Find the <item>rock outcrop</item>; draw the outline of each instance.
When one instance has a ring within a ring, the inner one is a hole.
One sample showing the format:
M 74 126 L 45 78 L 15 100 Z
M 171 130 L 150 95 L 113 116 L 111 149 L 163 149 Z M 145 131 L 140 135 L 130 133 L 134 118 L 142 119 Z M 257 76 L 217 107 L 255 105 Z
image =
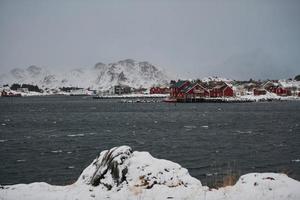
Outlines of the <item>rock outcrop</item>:
M 186 187 L 194 185 L 201 186 L 200 181 L 190 176 L 187 170 L 179 165 L 170 161 L 157 159 L 153 158 L 148 152 L 133 152 L 131 148 L 127 146 L 121 146 L 106 150 L 100 153 L 99 157 L 94 160 L 92 164 L 85 169 L 77 181 L 79 183 L 83 183 L 94 186 L 103 185 L 109 190 L 113 188 L 132 187 L 139 187 L 145 189 L 150 189 L 155 185 L 163 185 L 169 187 L 173 187 L 182 186 Z

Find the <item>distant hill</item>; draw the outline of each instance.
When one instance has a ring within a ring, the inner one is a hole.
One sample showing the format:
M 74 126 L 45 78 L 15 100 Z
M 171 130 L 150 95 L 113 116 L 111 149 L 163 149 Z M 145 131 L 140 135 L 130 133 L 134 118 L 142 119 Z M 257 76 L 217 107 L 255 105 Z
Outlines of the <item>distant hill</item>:
M 36 66 L 31 66 L 24 69 L 16 68 L 5 74 L 0 75 L 0 85 L 17 83 L 22 84 L 24 83 L 36 85 L 43 88 L 73 87 L 79 87 L 96 89 L 101 90 L 107 90 L 113 86 L 118 84 L 125 85 L 136 88 L 141 88 L 139 87 L 147 88 L 156 85 L 167 85 L 170 79 L 164 71 L 148 62 L 140 62 L 130 59 L 126 59 L 114 63 L 106 64 L 98 62 L 94 67 L 74 69 L 69 71 L 53 73 L 47 69 Z

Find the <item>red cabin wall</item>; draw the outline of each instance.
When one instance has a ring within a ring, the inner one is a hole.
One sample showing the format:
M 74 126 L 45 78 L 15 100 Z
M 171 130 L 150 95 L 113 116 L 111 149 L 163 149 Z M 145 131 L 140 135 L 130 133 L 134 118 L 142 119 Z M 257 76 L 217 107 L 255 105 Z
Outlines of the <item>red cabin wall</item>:
M 224 91 L 224 96 L 227 97 L 233 97 L 234 96 L 233 93 L 233 89 L 229 87 L 226 87 Z
M 219 97 L 233 97 L 234 95 L 233 89 L 230 87 L 226 87 L 225 89 L 219 88 L 214 88 L 210 90 L 210 97 L 214 97 L 212 98 Z
M 276 94 L 280 96 L 290 96 L 291 95 L 291 91 L 287 89 L 280 87 L 279 86 L 276 90 Z
M 167 88 L 153 87 L 150 89 L 150 94 L 165 94 L 170 93 L 169 89 Z
M 207 97 L 209 96 L 209 92 L 204 88 L 198 85 L 197 84 L 194 88 L 189 91 L 188 90 L 188 94 L 195 96 L 193 97 L 197 96 L 200 97 L 198 96 L 203 97 Z M 197 90 L 204 91 L 200 93 L 196 93 L 195 90 Z
M 223 93 L 221 89 L 218 89 L 214 88 L 212 89 L 211 89 L 210 93 L 210 97 L 222 97 L 223 95 Z
M 264 95 L 266 94 L 266 91 L 265 90 L 261 90 L 255 89 L 254 88 L 253 93 L 255 96 Z
M 183 85 L 177 88 L 171 88 L 170 95 L 172 97 L 177 97 L 183 88 L 191 84 L 189 83 L 191 82 L 187 81 L 183 84 L 181 84 Z

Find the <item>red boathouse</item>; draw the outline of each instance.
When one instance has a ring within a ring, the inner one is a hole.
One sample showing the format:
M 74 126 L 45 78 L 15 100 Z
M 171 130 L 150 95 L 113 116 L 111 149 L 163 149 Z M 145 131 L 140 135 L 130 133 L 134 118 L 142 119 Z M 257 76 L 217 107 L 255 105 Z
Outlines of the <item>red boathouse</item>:
M 277 87 L 276 90 L 276 94 L 279 96 L 291 96 L 291 90 L 290 90 L 286 88 L 281 87 Z
M 214 87 L 210 90 L 210 97 L 214 98 L 219 97 L 233 97 L 234 95 L 233 89 L 225 83 L 224 83 L 220 85 L 218 85 Z

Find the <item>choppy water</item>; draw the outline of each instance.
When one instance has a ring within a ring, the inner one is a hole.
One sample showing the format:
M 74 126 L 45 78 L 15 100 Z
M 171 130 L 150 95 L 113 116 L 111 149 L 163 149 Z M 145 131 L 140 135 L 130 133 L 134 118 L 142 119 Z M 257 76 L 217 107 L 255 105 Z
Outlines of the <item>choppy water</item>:
M 29 182 L 43 181 L 53 184 L 66 184 L 73 183 L 84 169 L 96 156 L 100 151 L 119 145 L 130 145 L 134 150 L 143 151 L 149 151 L 153 156 L 174 161 L 189 169 L 190 174 L 201 180 L 204 184 L 209 183 L 227 174 L 232 170 L 236 173 L 241 174 L 252 172 L 286 172 L 292 177 L 300 180 L 300 102 L 277 102 L 233 104 L 183 104 L 149 103 L 127 104 L 121 103 L 117 100 L 95 100 L 85 97 L 27 97 L 25 98 L 0 98 L 0 184 L 31 183 Z

